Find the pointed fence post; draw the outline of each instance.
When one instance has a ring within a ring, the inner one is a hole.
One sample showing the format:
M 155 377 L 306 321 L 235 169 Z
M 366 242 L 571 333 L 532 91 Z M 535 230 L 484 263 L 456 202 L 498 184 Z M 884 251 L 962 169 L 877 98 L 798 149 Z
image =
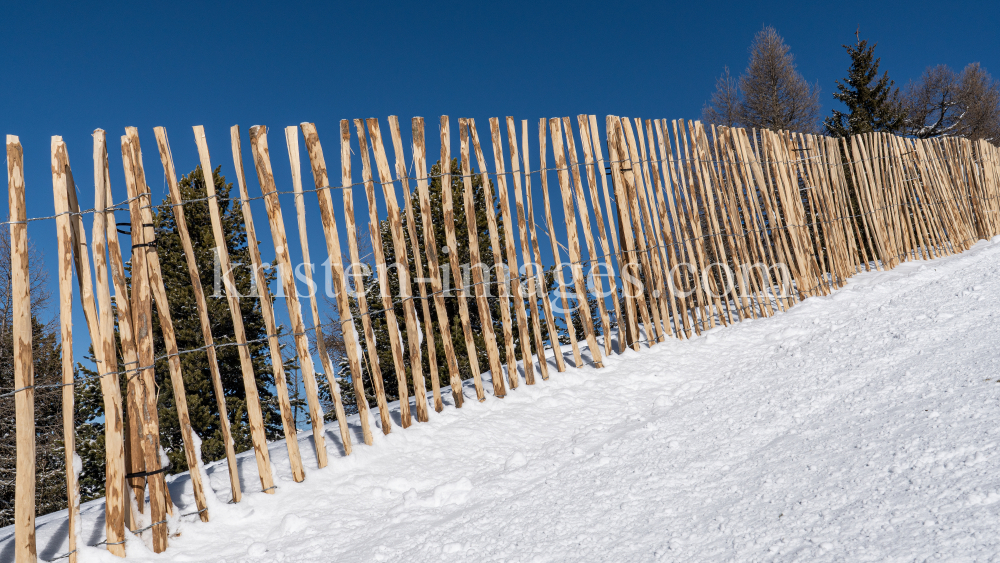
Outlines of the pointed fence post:
M 26 211 L 25 206 L 25 187 L 23 169 L 23 151 L 17 136 L 8 135 L 6 143 L 9 201 L 12 295 L 13 312 L 12 316 L 13 354 L 14 366 L 16 446 L 15 505 L 15 562 L 20 563 L 34 563 L 37 559 L 35 535 L 35 431 L 34 414 L 34 381 L 32 351 L 32 328 Z

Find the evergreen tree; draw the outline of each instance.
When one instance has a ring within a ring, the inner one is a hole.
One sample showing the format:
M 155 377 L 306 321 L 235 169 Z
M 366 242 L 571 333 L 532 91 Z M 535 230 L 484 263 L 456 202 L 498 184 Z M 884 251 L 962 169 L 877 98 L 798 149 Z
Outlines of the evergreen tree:
M 463 380 L 473 377 L 459 312 L 458 286 L 473 283 L 468 271 L 451 272 L 449 253 L 457 252 L 459 263 L 466 269 L 471 262 L 464 199 L 465 187 L 461 175 L 453 173 L 451 179 L 455 230 L 458 248 L 442 251 L 447 242 L 443 212 L 443 192 L 439 162 L 433 165 L 430 172 L 429 193 L 432 226 L 442 272 L 448 272 L 449 279 L 443 280 L 446 289 L 445 304 L 450 322 L 450 337 Z M 377 355 L 388 401 L 398 399 L 398 388 L 385 314 L 377 313 L 383 309 L 374 263 L 369 263 L 370 272 L 364 279 L 367 301 L 378 346 Z M 492 201 L 487 201 L 480 175 L 472 177 L 476 214 L 475 219 L 482 263 L 490 267 L 494 265 L 494 252 L 498 252 L 506 264 L 514 263 L 505 256 L 505 248 L 495 249 L 491 245 L 487 219 L 487 213 L 500 214 L 499 201 L 494 183 Z M 403 228 L 408 250 L 410 280 L 417 280 L 417 274 L 413 254 L 414 249 L 422 255 L 425 276 L 429 275 L 419 195 L 414 188 L 411 195 L 417 240 L 410 240 L 406 215 L 403 211 Z M 482 323 L 471 286 L 467 303 L 480 369 L 489 369 Z M 494 330 L 502 335 L 501 310 L 503 304 L 498 283 L 498 270 L 483 271 L 484 279 L 488 276 L 488 298 Z M 431 303 L 434 343 L 439 370 L 440 386 L 450 385 L 443 342 L 433 303 Z M 338 357 L 339 372 L 347 374 L 348 368 L 340 331 L 329 331 L 326 347 Z M 402 336 L 406 338 L 402 305 L 399 301 L 398 276 L 393 268 L 389 274 L 390 293 L 396 302 L 394 309 Z M 396 262 L 388 220 L 382 220 L 379 225 L 387 264 Z M 371 371 L 368 365 L 368 349 L 358 320 L 359 343 L 367 356 L 362 362 L 365 371 L 366 390 L 372 394 Z M 342 395 L 346 406 L 353 407 L 354 395 L 342 379 Z M 429 356 L 425 352 L 422 356 L 422 369 L 429 388 Z M 520 355 L 519 332 L 514 328 L 514 344 Z M 502 344 L 498 346 L 502 363 L 506 361 L 506 350 Z M 505 236 L 503 225 L 498 221 L 498 234 L 501 242 Z M 360 314 L 357 304 L 352 298 L 352 315 Z M 420 322 L 425 323 L 419 303 L 416 311 Z M 457 159 L 452 160 L 451 171 L 460 170 Z M 367 237 L 359 237 L 361 246 L 371 245 Z M 546 278 L 550 291 L 553 285 L 551 270 Z M 413 282 L 412 294 L 419 298 L 418 286 Z M 543 338 L 548 339 L 547 327 L 542 323 Z M 513 304 L 511 300 L 511 318 L 516 324 Z M 334 318 L 327 326 L 340 327 Z M 412 373 L 408 370 L 407 379 L 412 387 Z M 374 394 L 368 397 L 369 405 L 374 405 Z M 369 255 L 363 247 L 360 252 L 362 256 Z M 533 338 L 529 345 L 535 354 Z M 431 291 L 429 281 L 426 290 Z
M 476 229 L 479 240 L 481 263 L 493 266 L 495 249 L 491 247 L 487 219 L 487 212 L 499 216 L 499 205 L 494 184 L 492 201 L 486 202 L 481 176 L 475 175 L 471 180 L 476 211 Z M 451 323 L 452 342 L 464 379 L 472 378 L 459 312 L 458 302 L 455 295 L 464 275 L 471 281 L 471 274 L 451 272 L 449 266 L 451 294 L 447 295 L 445 301 Z M 390 401 L 398 398 L 398 387 L 389 339 L 387 320 L 385 314 L 372 314 L 373 329 L 380 344 L 377 351 L 387 397 Z M 459 248 L 448 251 L 458 253 L 459 263 L 466 266 L 472 262 L 468 242 L 467 218 L 464 205 L 464 181 L 459 174 L 452 174 L 451 181 L 453 199 L 455 232 Z M 432 166 L 429 193 L 432 213 L 431 224 L 434 228 L 435 242 L 442 247 L 447 245 L 443 213 L 443 194 L 440 173 L 440 162 Z M 414 189 L 411 197 L 418 241 L 409 241 L 405 212 L 403 216 L 404 232 L 410 251 L 408 258 L 411 281 L 416 279 L 415 263 L 412 253 L 414 247 L 426 258 L 423 224 L 420 214 L 419 193 Z M 469 300 L 469 314 L 481 367 L 488 365 L 481 320 L 474 300 Z M 370 264 L 372 273 L 365 279 L 369 311 L 383 310 L 374 264 Z M 389 293 L 397 303 L 394 308 L 400 330 L 405 341 L 405 328 L 402 304 L 399 299 L 398 274 L 390 269 L 389 280 Z M 433 320 L 440 381 L 443 386 L 449 385 L 443 342 L 437 341 L 440 334 L 436 314 Z M 494 269 L 488 287 L 492 321 L 499 324 L 501 302 Z M 379 225 L 387 264 L 396 263 L 389 221 L 383 219 Z M 424 353 L 422 369 L 426 379 L 429 375 L 429 358 Z M 439 250 L 439 265 L 450 264 L 448 255 Z M 453 158 L 451 171 L 460 170 L 458 160 Z M 411 291 L 415 296 L 420 294 L 414 283 Z M 497 224 L 500 237 L 504 236 L 502 225 Z M 412 374 L 408 369 L 407 379 L 412 386 Z M 484 279 L 489 273 L 483 269 Z M 467 293 L 474 293 L 471 287 Z
M 213 177 L 236 286 L 242 296 L 240 306 L 264 415 L 265 431 L 269 440 L 283 438 L 279 410 L 273 394 L 274 381 L 267 341 L 258 341 L 267 335 L 258 297 L 251 296 L 252 278 L 251 260 L 241 211 L 237 200 L 229 200 L 233 186 L 221 175 L 217 166 Z M 165 199 L 155 212 L 156 244 L 179 350 L 203 348 L 204 342 L 187 265 L 170 200 Z M 216 282 L 215 238 L 212 230 L 207 200 L 185 203 L 184 214 L 196 256 L 216 345 L 235 342 L 232 320 L 222 284 Z M 205 463 L 225 457 L 225 447 L 219 425 L 219 415 L 206 352 L 183 353 L 180 357 L 192 428 L 202 438 L 202 455 Z M 217 347 L 218 363 L 236 452 L 252 449 L 238 346 Z M 155 375 L 159 390 L 159 409 L 161 441 L 175 472 L 186 470 L 182 441 L 166 358 L 156 362 Z M 200 166 L 179 180 L 180 195 L 185 201 L 203 199 L 207 194 L 203 172 Z M 160 356 L 165 349 L 158 315 L 153 313 L 154 346 Z M 275 272 L 269 271 L 264 274 L 270 284 L 275 278 Z
M 879 77 L 880 58 L 873 56 L 877 43 L 869 45 L 867 40 L 861 40 L 856 33 L 857 43 L 853 45 L 843 45 L 851 59 L 851 64 L 848 75 L 843 81 L 837 80 L 837 91 L 833 97 L 844 104 L 848 111 L 833 110 L 833 115 L 824 120 L 825 127 L 830 136 L 843 137 L 872 132 L 884 132 L 895 133 L 904 126 L 906 115 L 901 102 L 898 88 L 894 88 L 894 83 L 885 72 Z
M 218 345 L 236 342 L 231 315 L 221 282 L 216 286 L 215 241 L 211 225 L 203 173 L 200 166 L 179 180 L 180 195 L 185 201 L 184 212 L 199 268 L 213 334 L 235 449 L 238 453 L 252 448 L 238 347 Z M 242 296 L 240 306 L 261 401 L 267 439 L 274 440 L 283 437 L 278 406 L 273 393 L 274 385 L 267 342 L 261 340 L 266 334 L 258 298 L 252 297 L 251 262 L 241 212 L 229 197 L 232 187 L 216 168 L 213 175 L 227 247 L 232 262 L 235 285 Z M 164 205 L 154 207 L 155 240 L 179 351 L 203 348 L 204 342 L 188 270 L 170 201 L 165 199 Z M 78 412 L 78 449 L 84 468 L 80 483 L 83 501 L 104 495 L 104 462 L 103 399 L 96 373 L 80 364 L 79 371 L 91 378 L 77 388 L 76 397 Z M 202 459 L 206 462 L 222 459 L 226 454 L 219 424 L 219 417 L 206 351 L 182 353 L 180 357 L 192 428 L 202 439 Z M 155 363 L 161 444 L 171 463 L 171 474 L 187 470 L 166 358 Z M 159 358 L 165 351 L 158 315 L 153 313 L 154 354 Z M 127 388 L 124 374 L 120 380 L 121 389 Z M 274 280 L 274 273 L 267 273 L 268 281 Z

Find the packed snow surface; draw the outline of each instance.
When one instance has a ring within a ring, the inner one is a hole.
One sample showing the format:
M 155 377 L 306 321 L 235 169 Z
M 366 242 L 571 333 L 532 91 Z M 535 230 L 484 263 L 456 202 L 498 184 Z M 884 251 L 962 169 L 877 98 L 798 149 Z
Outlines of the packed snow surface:
M 333 454 L 329 467 L 317 470 L 308 432 L 300 436 L 307 476 L 304 483 L 292 483 L 283 443 L 270 446 L 279 488 L 274 495 L 261 494 L 252 453 L 242 458 L 243 502 L 230 506 L 225 462 L 214 463 L 207 471 L 219 499 L 207 524 L 183 516 L 166 554 L 155 555 L 137 538 L 128 543 L 129 558 L 138 561 L 406 561 L 541 561 L 986 561 L 1000 553 L 1000 351 L 1000 238 L 955 257 L 906 263 L 891 271 L 860 274 L 832 296 L 809 299 L 785 313 L 714 330 L 690 341 L 672 341 L 605 359 L 605 369 L 569 369 L 533 386 L 522 385 L 503 399 L 468 400 L 460 411 L 449 404 L 427 422 L 377 435 L 373 448 L 357 444 L 351 457 L 342 457 L 336 424 L 328 426 L 327 438 Z M 65 552 L 65 515 L 40 518 L 39 553 L 45 560 Z M 104 538 L 99 502 L 84 508 L 83 540 L 91 545 Z M 175 477 L 170 488 L 182 514 L 194 510 L 187 477 Z M 118 560 L 95 547 L 83 550 L 83 561 Z M 13 560 L 10 539 L 0 546 L 0 560 Z

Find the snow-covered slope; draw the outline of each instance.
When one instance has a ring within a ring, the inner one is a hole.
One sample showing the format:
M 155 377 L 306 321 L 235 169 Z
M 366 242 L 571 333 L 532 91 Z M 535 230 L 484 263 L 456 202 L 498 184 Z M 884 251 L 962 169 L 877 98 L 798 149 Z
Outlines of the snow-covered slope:
M 1000 238 L 954 258 L 904 264 L 893 271 L 861 274 L 833 296 L 810 299 L 777 317 L 746 322 L 685 342 L 669 341 L 642 352 L 607 358 L 605 369 L 572 369 L 507 396 L 431 415 L 431 422 L 377 437 L 375 447 L 356 446 L 350 458 L 334 457 L 328 468 L 316 470 L 308 435 L 301 438 L 307 471 L 305 483 L 291 482 L 281 442 L 271 446 L 280 488 L 274 496 L 249 492 L 259 486 L 251 456 L 243 464 L 244 502 L 229 506 L 225 463 L 209 467 L 212 485 L 220 495 L 210 523 L 181 523 L 167 553 L 155 556 L 136 541 L 128 543 L 130 558 L 139 561 L 611 561 L 836 561 L 987 560 L 1000 551 L 1000 351 Z M 64 552 L 65 523 L 55 514 L 39 530 L 39 551 L 44 559 Z M 102 539 L 98 505 L 92 505 L 83 538 L 92 544 Z M 192 508 L 182 475 L 173 484 L 174 498 Z M 84 561 L 116 559 L 97 549 L 87 549 Z M 11 559 L 10 544 L 0 546 L 0 559 Z M 339 446 L 335 425 L 327 436 Z

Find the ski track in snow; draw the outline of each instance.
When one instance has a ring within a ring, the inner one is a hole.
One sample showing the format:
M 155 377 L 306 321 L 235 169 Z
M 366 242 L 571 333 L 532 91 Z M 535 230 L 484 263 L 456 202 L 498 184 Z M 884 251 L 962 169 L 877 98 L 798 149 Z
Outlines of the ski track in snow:
M 306 483 L 292 483 L 283 442 L 270 445 L 279 488 L 274 495 L 261 494 L 252 451 L 241 458 L 244 501 L 231 506 L 225 460 L 206 468 L 221 502 L 212 506 L 210 523 L 183 521 L 167 552 L 156 556 L 138 540 L 128 542 L 129 559 L 137 561 L 407 561 L 631 561 L 986 561 L 1000 553 L 1000 425 L 1000 236 L 960 256 L 902 264 L 891 272 L 860 273 L 835 295 L 808 299 L 774 318 L 747 321 L 686 341 L 669 340 L 651 348 L 605 359 L 606 369 L 550 370 L 551 378 L 479 404 L 467 388 L 465 408 L 455 410 L 445 389 L 446 408 L 425 423 L 376 435 L 374 448 L 356 444 L 353 456 L 343 458 L 336 423 L 326 427 L 331 465 L 316 470 L 310 433 L 299 434 L 306 471 Z M 65 512 L 39 518 L 39 555 L 45 560 L 65 552 Z M 98 501 L 84 506 L 83 540 L 91 545 L 103 538 L 102 504 Z M 181 514 L 194 509 L 186 475 L 175 476 L 170 487 Z M 82 561 L 120 561 L 98 548 L 84 548 Z M 11 540 L 0 543 L 0 561 L 13 561 Z

